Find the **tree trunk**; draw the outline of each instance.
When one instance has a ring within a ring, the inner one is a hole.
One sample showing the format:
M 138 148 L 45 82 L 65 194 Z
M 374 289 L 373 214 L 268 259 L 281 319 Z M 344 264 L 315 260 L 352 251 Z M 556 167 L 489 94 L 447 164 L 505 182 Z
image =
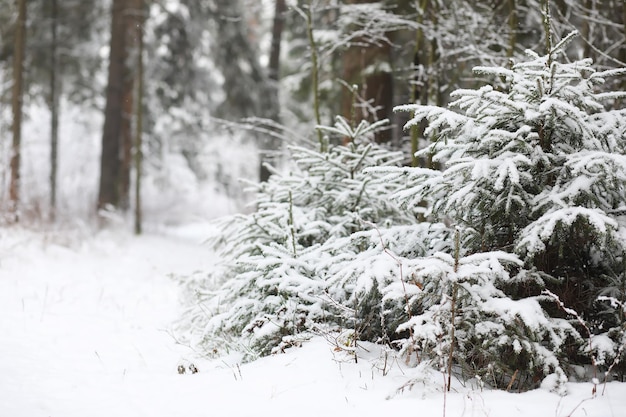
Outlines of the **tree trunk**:
M 514 55 L 517 42 L 518 19 L 517 10 L 517 4 L 516 0 L 509 0 L 509 28 L 510 32 L 509 43 L 507 53 L 507 58 L 512 59 Z
M 623 65 L 626 61 L 626 1 L 622 1 L 622 47 L 620 50 L 619 58 Z M 622 80 L 620 84 L 622 91 L 626 91 L 626 77 L 622 77 Z M 621 108 L 624 102 L 624 99 L 619 99 L 615 104 L 615 108 L 617 109 Z
M 273 81 L 278 81 L 280 72 L 280 57 L 282 36 L 285 24 L 285 13 L 287 9 L 285 0 L 275 0 L 275 11 L 272 30 L 272 38 L 269 65 L 269 78 Z
M 110 50 L 104 126 L 102 140 L 101 167 L 98 203 L 98 209 L 103 209 L 109 206 L 118 207 L 119 203 L 118 180 L 120 161 L 120 139 L 122 127 L 124 74 L 125 62 L 125 37 L 124 14 L 126 0 L 113 0 L 112 12 Z
M 130 174 L 132 163 L 132 152 L 133 142 L 132 119 L 134 108 L 135 71 L 129 66 L 131 51 L 137 45 L 140 34 L 140 20 L 142 13 L 142 0 L 125 1 L 121 0 L 113 0 L 112 11 L 110 56 L 106 106 L 102 145 L 100 189 L 98 204 L 99 210 L 109 205 L 126 210 L 130 207 Z
M 592 38 L 592 24 L 591 19 L 583 19 L 581 31 L 581 35 L 583 39 L 583 57 L 588 58 L 593 58 L 592 53 L 591 45 L 593 41 Z M 583 6 L 589 15 L 592 15 L 593 2 L 590 0 L 585 0 Z M 594 58 L 594 62 L 596 61 Z
M 425 42 L 424 41 L 423 23 L 426 12 L 427 0 L 421 0 L 419 4 L 419 12 L 417 20 L 418 26 L 416 30 L 416 35 L 413 59 L 414 72 L 413 81 L 411 88 L 411 104 L 427 104 L 427 100 L 426 75 L 423 66 L 423 59 L 420 57 L 423 52 Z M 419 141 L 424 135 L 424 131 L 426 127 L 426 121 L 424 119 L 418 124 L 411 126 L 410 130 L 411 146 L 411 166 L 415 167 L 419 166 L 420 162 L 419 158 L 415 155 L 419 150 Z M 411 117 L 415 114 L 412 112 Z
M 382 45 L 351 46 L 343 54 L 343 80 L 351 86 L 356 85 L 361 87 L 355 91 L 342 89 L 342 115 L 350 120 L 355 125 L 365 119 L 372 121 L 391 119 L 393 103 L 393 78 L 390 72 L 382 70 L 367 68 L 381 64 L 388 64 L 391 60 L 391 46 L 386 43 Z M 366 108 L 354 109 L 355 99 L 354 94 L 358 94 L 366 103 L 372 103 Z M 348 0 L 348 4 L 357 4 L 372 3 L 372 0 Z M 379 143 L 390 139 L 385 135 L 377 134 L 376 139 Z
M 119 178 L 119 207 L 126 212 L 130 207 L 130 182 L 133 159 L 132 151 L 134 134 L 132 129 L 133 115 L 136 107 L 134 102 L 136 86 L 136 80 L 138 69 L 130 67 L 132 62 L 139 62 L 138 60 L 130 58 L 139 53 L 139 47 L 142 30 L 141 21 L 143 13 L 142 6 L 143 0 L 127 0 L 127 8 L 124 13 L 125 49 L 126 63 L 123 87 L 124 91 L 121 138 L 121 158 Z
M 138 9 L 142 15 L 138 16 L 137 33 L 137 44 L 138 48 L 137 55 L 137 73 L 135 78 L 137 82 L 136 97 L 136 109 L 135 152 L 134 156 L 135 166 L 135 228 L 135 234 L 142 234 L 142 211 L 141 188 L 142 162 L 143 155 L 142 150 L 143 111 L 143 94 L 144 72 L 143 57 L 144 43 L 143 39 L 144 7 L 143 0 L 138 0 Z
M 317 126 L 321 125 L 320 106 L 319 75 L 319 61 L 317 45 L 314 35 L 313 20 L 313 8 L 310 4 L 306 12 L 306 29 L 309 46 L 311 53 L 311 78 L 312 84 L 311 86 L 313 98 L 313 108 L 315 117 L 315 121 Z M 324 140 L 321 130 L 317 129 L 316 128 L 320 152 L 327 152 L 327 146 Z
M 10 164 L 9 207 L 10 213 L 12 218 L 9 220 L 17 222 L 19 219 L 18 207 L 19 209 L 20 179 L 21 141 L 21 128 L 22 114 L 23 92 L 23 65 L 25 52 L 26 22 L 26 0 L 18 0 L 18 16 L 16 24 L 13 64 L 12 112 L 13 116 L 12 132 L 13 136 L 12 145 L 12 152 Z
M 50 61 L 50 95 L 49 102 L 51 118 L 51 124 L 50 141 L 51 145 L 50 158 L 50 217 L 53 222 L 56 217 L 57 183 L 58 159 L 58 143 L 59 109 L 59 95 L 57 77 L 57 50 L 58 46 L 57 41 L 58 17 L 57 0 L 50 0 L 51 41 L 50 52 L 51 56 Z
M 124 88 L 122 108 L 122 120 L 120 140 L 121 153 L 120 156 L 119 186 L 119 208 L 125 211 L 129 209 L 130 203 L 130 174 L 132 162 L 132 122 L 134 107 L 134 93 L 133 89 L 134 83 L 132 79 L 126 79 L 123 84 Z
M 285 24 L 285 13 L 287 9 L 285 0 L 275 0 L 275 10 L 272 31 L 272 38 L 270 56 L 268 68 L 269 81 L 272 85 L 270 87 L 270 93 L 274 102 L 272 110 L 276 113 L 270 116 L 277 125 L 280 123 L 279 87 L 280 67 L 281 42 Z M 268 181 L 271 172 L 266 168 L 266 164 L 273 164 L 275 159 L 275 154 L 279 151 L 281 144 L 277 137 L 269 136 L 262 140 L 260 163 L 260 181 Z

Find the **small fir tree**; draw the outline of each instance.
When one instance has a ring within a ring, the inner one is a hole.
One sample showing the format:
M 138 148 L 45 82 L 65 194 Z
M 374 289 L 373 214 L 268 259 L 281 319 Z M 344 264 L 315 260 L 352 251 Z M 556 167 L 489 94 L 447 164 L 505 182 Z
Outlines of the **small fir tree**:
M 624 94 L 595 92 L 607 77 L 624 73 L 620 70 L 596 72 L 588 59 L 565 64 L 559 60 L 571 34 L 544 57 L 528 52 L 529 60 L 506 68 L 475 68 L 483 76 L 494 76 L 494 86 L 455 91 L 450 108 L 411 105 L 398 108 L 413 113 L 408 129 L 426 118 L 432 145 L 417 154 L 442 165 L 442 170 L 397 167 L 401 158 L 370 141 L 377 126 L 363 122 L 355 128 L 340 117 L 334 127 L 319 127 L 320 131 L 343 138 L 348 145 L 330 147 L 326 153 L 292 147 L 293 170 L 284 176 L 275 171 L 267 183 L 257 185 L 256 211 L 219 222 L 220 236 L 213 240 L 225 260 L 209 279 L 191 280 L 200 307 L 188 315 L 189 330 L 207 350 L 245 347 L 253 356 L 279 350 L 297 341 L 297 336 L 311 331 L 352 329 L 350 340 L 364 339 L 398 345 L 413 357 L 432 362 L 448 375 L 448 389 L 452 373 L 478 378 L 496 387 L 523 389 L 535 387 L 548 375 L 554 389 L 562 393 L 572 364 L 589 364 L 619 374 L 626 331 L 624 320 L 626 261 L 624 254 L 626 161 L 622 140 L 626 131 L 626 116 L 623 110 L 606 111 L 603 101 L 614 102 Z
M 501 274 L 494 279 L 481 278 L 468 293 L 470 304 L 459 304 L 460 323 L 473 323 L 472 332 L 464 332 L 453 341 L 460 349 L 456 358 L 458 364 L 476 357 L 477 349 L 494 340 L 509 348 L 488 355 L 497 374 L 522 377 L 523 387 L 530 387 L 544 375 L 556 371 L 561 375 L 567 362 L 580 362 L 583 354 L 591 361 L 587 341 L 590 337 L 576 318 L 563 312 L 553 300 L 541 292 L 548 289 L 564 305 L 577 311 L 595 333 L 601 334 L 624 324 L 606 318 L 610 303 L 603 303 L 601 312 L 596 299 L 610 283 L 623 276 L 624 228 L 623 210 L 626 197 L 626 160 L 623 139 L 626 129 L 626 118 L 623 110 L 606 111 L 603 103 L 619 97 L 624 93 L 597 93 L 597 89 L 607 77 L 624 74 L 624 70 L 596 71 L 588 59 L 567 63 L 558 61 L 572 33 L 543 57 L 528 51 L 529 60 L 506 68 L 477 67 L 474 71 L 507 82 L 504 90 L 486 86 L 473 90 L 456 90 L 449 109 L 431 106 L 407 105 L 398 109 L 415 113 L 407 128 L 427 119 L 429 125 L 425 133 L 435 141 L 418 156 L 429 156 L 445 166 L 442 171 L 415 169 L 395 172 L 410 181 L 410 187 L 395 194 L 406 206 L 428 203 L 427 216 L 434 220 L 448 220 L 460 228 L 465 236 L 463 246 L 468 255 L 500 251 L 518 255 L 525 265 L 511 270 L 509 278 Z M 423 287 L 424 297 L 450 293 L 447 289 Z M 451 278 L 445 271 L 436 282 L 439 286 Z M 613 337 L 612 352 L 617 355 L 619 338 Z M 493 324 L 483 325 L 493 320 L 493 312 L 500 318 Z M 441 308 L 446 304 L 443 300 L 432 305 Z M 387 169 L 387 179 L 395 175 Z M 499 304 L 504 310 L 489 308 Z M 422 306 L 425 312 L 433 307 Z
M 324 132 L 349 141 L 346 145 L 330 146 L 326 153 L 299 147 L 290 148 L 294 164 L 287 174 L 273 173 L 268 181 L 254 186 L 257 195 L 254 213 L 236 215 L 218 222 L 219 233 L 213 242 L 225 261 L 215 272 L 220 277 L 191 278 L 188 285 L 194 288 L 195 306 L 186 318 L 188 334 L 198 338 L 207 351 L 219 351 L 234 345 L 244 349 L 250 356 L 265 355 L 291 341 L 293 336 L 323 325 L 336 330 L 347 324 L 346 311 L 328 297 L 328 276 L 320 265 L 330 258 L 331 250 L 324 247 L 331 242 L 348 246 L 351 241 L 342 239 L 370 227 L 369 223 L 410 224 L 415 222 L 414 214 L 399 208 L 389 197 L 393 184 L 372 181 L 364 171 L 368 167 L 398 165 L 402 158 L 401 153 L 389 151 L 373 142 L 373 134 L 383 123 L 369 124 L 364 121 L 354 128 L 343 118 L 338 118 L 335 127 L 320 127 Z M 361 312 L 370 316 L 372 308 L 380 302 L 380 297 Z M 216 282 L 222 286 L 216 290 L 209 290 Z

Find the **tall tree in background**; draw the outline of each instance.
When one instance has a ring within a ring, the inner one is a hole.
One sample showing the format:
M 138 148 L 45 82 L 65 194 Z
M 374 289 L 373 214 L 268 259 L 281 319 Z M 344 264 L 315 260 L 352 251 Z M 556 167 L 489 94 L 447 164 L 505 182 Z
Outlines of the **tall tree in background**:
M 122 126 L 123 104 L 123 90 L 125 55 L 125 41 L 124 22 L 125 0 L 113 0 L 111 11 L 111 33 L 109 57 L 108 80 L 106 94 L 105 119 L 103 129 L 101 163 L 100 180 L 98 202 L 98 208 L 103 209 L 110 205 L 116 208 L 119 204 L 118 179 L 119 169 L 120 139 Z
M 12 145 L 12 152 L 10 166 L 11 173 L 9 194 L 10 210 L 14 221 L 18 220 L 19 193 L 21 148 L 22 111 L 23 91 L 23 66 L 25 51 L 26 23 L 26 0 L 18 0 L 18 15 L 16 24 L 13 69 L 12 109 L 13 119 L 12 132 L 13 136 Z
M 131 51 L 138 38 L 138 24 L 141 13 L 141 0 L 135 0 L 131 2 L 123 0 L 114 0 L 112 6 L 111 34 L 108 79 L 106 98 L 105 117 L 102 140 L 101 170 L 98 203 L 98 208 L 102 209 L 110 206 L 125 209 L 129 208 L 130 173 L 132 148 L 132 136 L 131 119 L 133 111 L 133 97 L 134 75 L 128 64 Z
M 285 25 L 285 14 L 287 9 L 285 0 L 275 0 L 275 6 L 271 37 L 271 45 L 268 69 L 268 74 L 270 86 L 275 114 L 271 115 L 274 122 L 278 125 L 280 124 L 280 106 L 279 95 L 280 61 L 282 37 Z M 261 147 L 260 170 L 260 179 L 262 182 L 267 181 L 271 173 L 265 165 L 274 163 L 274 154 L 278 152 L 280 148 L 280 141 L 272 135 L 264 139 Z
M 423 25 L 426 9 L 428 4 L 427 0 L 420 0 L 416 7 L 418 12 L 417 22 L 418 26 L 415 31 L 415 35 L 412 67 L 413 75 L 410 79 L 410 102 L 416 104 L 418 103 L 423 105 L 427 104 L 427 87 L 425 89 L 423 65 L 422 50 L 426 42 L 425 41 Z M 423 119 L 420 123 L 410 126 L 410 148 L 411 166 L 415 167 L 419 166 L 420 162 L 416 154 L 419 149 L 419 139 L 423 137 L 424 130 L 426 127 L 426 123 Z
M 142 149 L 143 143 L 142 139 L 143 121 L 144 75 L 144 64 L 143 60 L 144 46 L 144 38 L 143 34 L 145 15 L 145 8 L 143 0 L 137 0 L 137 9 L 141 13 L 137 16 L 138 22 L 136 26 L 137 38 L 137 67 L 136 82 L 137 86 L 136 91 L 136 117 L 134 146 L 135 150 L 134 158 L 135 166 L 135 216 L 134 229 L 136 234 L 142 234 L 142 220 L 143 216 L 142 209 L 141 190 L 142 168 L 142 162 L 143 156 Z
M 22 61 L 21 90 L 24 104 L 21 111 L 24 115 L 44 104 L 50 112 L 50 123 L 45 127 L 50 133 L 49 143 L 35 143 L 41 140 L 38 134 L 20 138 L 18 183 L 19 211 L 22 220 L 28 217 L 48 214 L 51 220 L 60 196 L 59 166 L 62 162 L 59 154 L 64 141 L 73 139 L 59 137 L 59 127 L 61 123 L 61 104 L 66 103 L 86 109 L 93 106 L 99 100 L 102 87 L 94 75 L 100 66 L 99 48 L 93 47 L 100 44 L 101 25 L 103 21 L 102 4 L 85 2 L 81 0 L 53 0 L 26 2 L 27 23 L 19 36 L 19 2 L 12 0 L 0 0 L 0 77 L 7 81 L 13 80 L 13 66 Z M 13 203 L 10 198 L 11 158 L 13 154 L 12 139 L 2 140 L 0 172 L 3 207 L 8 210 Z M 1 83 L 0 96 L 4 111 L 0 113 L 0 123 L 13 126 L 12 106 L 13 82 Z M 48 160 L 31 159 L 32 146 L 50 148 Z M 17 55 L 16 45 L 20 36 L 28 40 L 25 49 Z M 27 121 L 34 126 L 43 127 L 38 117 Z M 34 165 L 37 171 L 50 169 L 39 177 L 33 177 Z M 25 116 L 20 116 L 21 125 Z M 66 199 L 62 205 L 67 208 Z
M 140 63 L 136 57 L 139 53 L 142 35 L 143 0 L 127 0 L 127 9 L 124 15 L 124 31 L 125 35 L 124 42 L 125 63 L 124 68 L 123 93 L 123 105 L 121 139 L 121 155 L 119 179 L 119 207 L 124 210 L 128 210 L 130 206 L 130 196 L 131 168 L 133 164 L 132 150 L 135 134 L 132 128 L 133 117 L 136 106 L 140 106 L 140 97 L 135 104 L 135 98 L 138 73 L 138 68 L 131 63 Z
M 270 79 L 275 82 L 279 80 L 280 72 L 281 40 L 285 25 L 285 13 L 287 9 L 285 0 L 275 0 L 274 18 L 273 18 L 271 46 L 269 62 L 268 66 Z
M 341 113 L 355 125 L 364 119 L 374 121 L 391 118 L 393 102 L 393 77 L 391 71 L 391 44 L 388 33 L 382 32 L 380 39 L 366 39 L 359 37 L 352 40 L 348 43 L 347 48 L 342 55 L 342 78 L 350 88 L 342 90 L 342 104 Z M 370 0 L 346 0 L 347 5 L 366 5 L 375 6 L 381 3 Z M 360 95 L 361 103 L 355 102 L 354 94 Z M 385 135 L 377 134 L 377 140 L 381 141 Z M 352 86 L 357 86 L 356 90 Z M 359 108 L 354 108 L 355 104 Z
M 54 220 L 56 213 L 57 185 L 58 159 L 58 141 L 59 119 L 59 93 L 57 77 L 58 21 L 58 13 L 57 0 L 49 0 L 50 14 L 50 27 L 51 40 L 50 45 L 50 64 L 49 71 L 50 91 L 49 104 L 51 116 L 50 129 L 50 209 L 51 219 Z

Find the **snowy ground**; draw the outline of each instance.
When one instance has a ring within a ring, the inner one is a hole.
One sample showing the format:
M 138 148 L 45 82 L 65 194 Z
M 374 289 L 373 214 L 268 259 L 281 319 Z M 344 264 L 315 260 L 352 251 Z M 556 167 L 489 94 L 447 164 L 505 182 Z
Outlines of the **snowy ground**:
M 377 416 L 386 415 L 419 416 L 573 416 L 626 417 L 626 384 L 612 383 L 598 389 L 605 394 L 591 399 L 591 384 L 570 384 L 568 396 L 562 398 L 545 390 L 521 394 L 483 391 L 476 387 L 457 384 L 455 392 L 444 397 L 438 375 L 432 375 L 434 382 L 420 383 L 402 392 L 396 391 L 417 375 L 416 369 L 408 369 L 400 362 L 390 358 L 385 365 L 384 355 L 373 346 L 360 350 L 358 363 L 320 337 L 286 353 L 240 366 L 230 358 L 210 361 L 197 359 L 189 349 L 176 344 L 169 331 L 172 322 L 179 314 L 177 287 L 170 274 L 184 274 L 211 268 L 213 260 L 209 251 L 200 245 L 203 229 L 199 227 L 186 227 L 136 238 L 123 232 L 38 232 L 10 229 L 0 230 L 0 417 L 102 417 L 287 416 Z M 189 361 L 196 363 L 200 373 L 179 375 L 176 366 Z

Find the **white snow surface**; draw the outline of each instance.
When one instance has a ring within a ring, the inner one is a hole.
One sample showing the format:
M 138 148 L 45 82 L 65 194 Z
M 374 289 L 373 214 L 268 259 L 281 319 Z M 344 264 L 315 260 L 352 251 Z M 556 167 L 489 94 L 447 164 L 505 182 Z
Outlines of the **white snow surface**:
M 548 380 L 541 389 L 521 394 L 481 389 L 479 384 L 456 382 L 452 393 L 442 393 L 443 376 L 437 372 L 424 372 L 425 367 L 412 368 L 390 353 L 367 343 L 357 349 L 358 364 L 350 352 L 339 350 L 331 337 L 316 337 L 297 348 L 247 364 L 239 364 L 235 356 L 209 360 L 197 357 L 192 350 L 177 343 L 170 329 L 181 313 L 177 284 L 173 276 L 211 269 L 216 261 L 210 250 L 200 244 L 207 229 L 202 225 L 189 225 L 137 237 L 119 230 L 95 232 L 75 231 L 36 231 L 13 228 L 0 230 L 0 417 L 105 417 L 284 416 L 371 416 L 394 415 L 433 416 L 569 416 L 626 417 L 626 382 L 598 386 L 598 394 L 592 399 L 592 383 L 570 383 L 565 398 L 550 392 Z M 178 374 L 176 367 L 193 363 L 199 368 L 198 374 Z

